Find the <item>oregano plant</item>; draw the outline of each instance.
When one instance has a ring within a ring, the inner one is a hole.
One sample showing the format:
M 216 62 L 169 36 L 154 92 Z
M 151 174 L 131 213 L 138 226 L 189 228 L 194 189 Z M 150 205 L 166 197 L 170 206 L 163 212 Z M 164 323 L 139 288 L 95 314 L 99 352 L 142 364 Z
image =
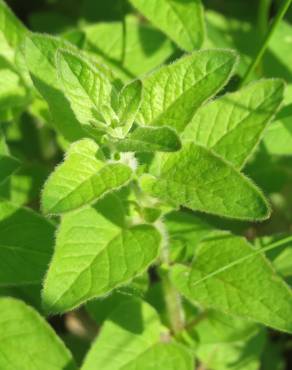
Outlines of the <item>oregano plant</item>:
M 234 15 L 230 16 L 228 0 L 219 6 L 199 0 L 139 0 L 99 2 L 91 0 L 49 2 L 41 7 L 29 1 L 25 10 L 13 3 L 16 14 L 4 1 L 0 0 L 0 364 L 0 370 L 211 370 L 288 370 L 292 328 L 292 299 L 291 172 L 292 138 L 291 133 L 292 63 L 287 63 L 286 43 L 292 28 L 289 7 L 291 0 L 275 1 L 257 0 L 254 8 L 242 0 L 233 5 Z

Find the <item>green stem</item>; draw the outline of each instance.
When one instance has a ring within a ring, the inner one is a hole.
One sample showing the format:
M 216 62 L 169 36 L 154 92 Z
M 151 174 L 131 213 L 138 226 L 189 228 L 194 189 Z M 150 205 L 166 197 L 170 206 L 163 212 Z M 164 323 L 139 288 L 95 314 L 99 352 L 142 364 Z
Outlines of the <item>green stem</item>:
M 268 31 L 269 17 L 269 13 L 271 2 L 271 0 L 260 0 L 259 4 L 258 13 L 258 28 L 260 36 L 261 41 L 262 40 Z
M 159 226 L 162 230 L 162 234 L 164 235 L 164 244 L 162 247 L 161 259 L 163 263 L 159 270 L 163 288 L 166 307 L 171 329 L 174 336 L 180 333 L 184 329 L 185 323 L 185 317 L 182 302 L 181 296 L 177 290 L 172 283 L 170 277 L 169 267 L 170 267 L 168 239 L 165 228 L 162 221 Z
M 268 46 L 270 40 L 274 32 L 279 24 L 283 18 L 288 9 L 291 4 L 292 0 L 284 0 L 266 36 L 263 42 L 261 47 L 258 52 L 255 58 L 254 58 L 247 71 L 241 82 L 240 87 L 244 85 L 249 79 L 252 74 L 260 62 Z
M 184 313 L 181 300 L 181 296 L 173 285 L 169 277 L 169 271 L 162 271 L 161 278 L 162 276 L 162 284 L 164 292 L 164 296 L 168 315 L 170 323 L 171 329 L 174 335 L 178 334 L 184 329 L 185 323 Z

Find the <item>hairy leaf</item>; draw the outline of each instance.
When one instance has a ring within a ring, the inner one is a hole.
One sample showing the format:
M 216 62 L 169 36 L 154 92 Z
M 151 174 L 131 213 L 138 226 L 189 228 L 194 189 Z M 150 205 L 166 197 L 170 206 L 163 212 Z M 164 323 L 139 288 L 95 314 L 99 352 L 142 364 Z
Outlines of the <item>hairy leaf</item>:
M 163 31 L 167 35 L 181 48 L 187 51 L 191 51 L 201 46 L 204 38 L 204 29 L 203 10 L 201 0 L 154 0 L 150 1 L 144 0 L 130 0 L 131 4 L 135 7 L 157 27 Z
M 164 127 L 139 126 L 124 139 L 117 142 L 116 147 L 119 151 L 124 152 L 153 152 L 157 151 L 166 152 L 178 151 L 181 147 L 181 143 L 179 138 L 174 130 L 165 126 Z
M 0 183 L 2 182 L 8 177 L 16 171 L 19 167 L 19 161 L 16 159 L 12 157 L 5 155 L 1 155 L 0 153 Z
M 58 48 L 68 48 L 71 50 L 73 46 L 61 39 L 49 36 L 36 34 L 31 34 L 29 38 L 27 36 L 24 47 L 24 52 L 27 66 L 34 84 L 36 88 L 49 105 L 50 111 L 55 129 L 64 136 L 64 138 L 70 142 L 77 140 L 85 136 L 89 136 L 82 129 L 61 89 L 60 83 L 57 76 L 57 71 L 55 65 L 55 55 Z
M 176 206 L 182 205 L 191 209 L 231 218 L 246 220 L 263 220 L 269 216 L 269 208 L 262 194 L 249 179 L 245 177 L 232 166 L 206 148 L 191 142 L 187 142 L 183 147 L 181 151 L 175 153 L 162 155 L 156 160 L 157 168 L 154 178 L 146 174 L 141 180 L 143 188 L 154 196 L 166 201 Z
M 121 91 L 118 98 L 118 111 L 119 125 L 125 126 L 123 134 L 127 134 L 129 130 L 130 130 L 135 119 L 138 111 L 140 107 L 142 96 L 142 84 L 140 80 L 134 80 L 134 81 L 125 86 Z
M 104 370 L 133 370 L 137 369 L 142 370 L 193 370 L 193 359 L 191 353 L 183 346 L 173 341 L 163 343 L 163 335 L 168 336 L 166 329 L 162 327 L 158 315 L 153 308 L 149 305 L 136 300 L 130 300 L 118 306 L 106 321 L 98 338 L 93 345 L 86 357 L 81 370 L 90 370 L 94 368 L 100 368 Z M 115 353 L 114 357 L 111 353 Z
M 160 247 L 160 233 L 151 225 L 142 224 L 128 227 L 124 224 L 113 219 L 114 215 L 120 205 L 112 194 L 97 203 L 95 207 L 86 208 L 63 217 L 57 236 L 55 252 L 45 282 L 43 294 L 44 305 L 49 312 L 63 312 L 77 306 L 91 298 L 105 295 L 115 288 L 130 281 L 134 277 L 146 270 L 149 265 L 157 258 Z
M 1 344 L 0 359 L 0 368 L 7 370 L 64 370 L 73 370 L 77 368 L 71 355 L 63 343 L 46 321 L 35 311 L 30 307 L 18 300 L 11 298 L 0 298 L 0 309 L 1 313 L 0 322 L 0 340 Z
M 142 79 L 143 87 L 143 98 L 141 108 L 137 118 L 140 123 L 144 125 L 167 125 L 172 127 L 181 133 L 191 120 L 197 109 L 206 101 L 211 98 L 223 87 L 230 77 L 233 71 L 237 58 L 233 52 L 224 50 L 203 50 L 186 56 L 169 65 L 160 68 Z
M 0 0 L 0 55 L 13 64 L 15 63 L 15 57 L 16 49 L 23 41 L 27 32 L 26 28 L 19 20 L 11 11 L 3 0 Z
M 238 168 L 242 167 L 258 143 L 267 125 L 275 114 L 283 98 L 284 84 L 281 80 L 261 80 L 237 92 L 226 95 L 200 108 L 184 131 L 183 136 L 186 140 L 193 140 L 201 144 L 210 148 L 224 158 L 232 163 Z
M 31 210 L 24 208 L 20 208 L 5 200 L 0 200 L 0 286 L 15 285 L 20 285 L 41 282 L 52 254 L 55 228 L 51 223 Z
M 66 155 L 64 163 L 58 166 L 46 182 L 42 196 L 42 208 L 44 213 L 49 214 L 58 214 L 70 211 L 93 202 L 104 196 L 105 194 L 118 188 L 126 184 L 131 180 L 132 174 L 131 168 L 121 163 L 112 161 L 106 162 L 102 160 L 98 145 L 89 139 L 84 139 L 71 145 Z
M 206 307 L 214 308 L 227 313 L 244 317 L 261 323 L 276 329 L 292 333 L 292 321 L 290 313 L 292 308 L 292 297 L 291 290 L 275 272 L 270 263 L 259 249 L 253 248 L 245 239 L 235 236 L 225 234 L 202 242 L 197 252 L 193 263 L 190 269 L 183 266 L 178 266 L 173 269 L 172 279 L 177 288 L 190 299 L 201 304 Z
M 72 109 L 82 125 L 91 125 L 99 131 L 106 130 L 106 124 L 110 124 L 112 120 L 116 118 L 115 112 L 112 110 L 112 106 L 116 106 L 117 102 L 117 93 L 104 71 L 97 68 L 91 63 L 83 58 L 79 55 L 65 50 L 59 50 L 57 54 L 57 61 L 58 75 L 64 92 L 70 103 Z

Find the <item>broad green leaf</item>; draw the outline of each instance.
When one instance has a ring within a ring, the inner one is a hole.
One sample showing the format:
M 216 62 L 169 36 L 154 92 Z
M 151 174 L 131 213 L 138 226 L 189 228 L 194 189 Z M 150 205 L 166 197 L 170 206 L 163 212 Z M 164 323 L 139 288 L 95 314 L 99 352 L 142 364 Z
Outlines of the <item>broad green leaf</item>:
M 26 63 L 35 87 L 46 101 L 48 103 L 52 117 L 52 121 L 56 130 L 64 136 L 64 138 L 70 142 L 77 140 L 85 136 L 89 136 L 82 129 L 61 89 L 60 83 L 57 76 L 57 71 L 55 65 L 55 55 L 58 48 L 67 48 L 71 50 L 73 46 L 61 39 L 44 35 L 32 34 L 28 38 L 27 36 L 24 47 L 24 52 Z
M 5 200 L 0 200 L 0 286 L 20 285 L 41 282 L 51 257 L 53 249 L 55 227 L 51 223 L 31 210 L 24 208 L 20 208 Z
M 0 0 L 0 55 L 10 62 L 14 65 L 15 61 L 15 55 L 17 47 L 22 43 L 26 35 L 27 31 L 25 27 L 19 20 L 11 11 L 3 0 Z
M 179 152 L 168 154 L 162 154 L 156 161 L 158 168 L 154 176 L 144 175 L 141 180 L 142 186 L 145 190 L 154 196 L 176 206 L 182 205 L 191 209 L 231 218 L 246 220 L 262 220 L 268 218 L 270 211 L 266 201 L 262 194 L 253 183 L 239 172 L 230 164 L 226 162 L 208 149 L 194 143 L 188 141 Z
M 119 205 L 112 194 L 97 203 L 95 207 L 86 208 L 63 217 L 57 236 L 55 251 L 44 285 L 43 298 L 45 308 L 50 312 L 62 312 L 71 309 L 92 298 L 105 295 L 114 289 L 128 282 L 136 276 L 144 272 L 157 257 L 160 249 L 160 233 L 151 225 L 141 224 L 127 227 L 125 223 L 117 222 L 113 219 Z
M 205 102 L 212 97 L 223 87 L 230 77 L 234 69 L 237 59 L 236 55 L 233 52 L 224 50 L 202 50 L 183 57 L 170 65 L 164 66 L 142 79 L 143 87 L 143 98 L 141 108 L 137 118 L 140 123 L 144 125 L 167 125 L 173 127 L 179 132 L 183 131 L 199 107 Z
M 274 122 L 269 127 L 265 134 L 263 142 L 266 149 L 268 153 L 272 155 L 283 156 L 290 156 L 292 153 L 292 108 L 291 103 L 283 107 L 276 117 Z
M 292 307 L 292 297 L 291 290 L 277 274 L 260 249 L 255 249 L 243 238 L 226 234 L 203 241 L 195 255 L 194 261 L 190 269 L 186 267 L 177 265 L 172 272 L 172 281 L 187 298 L 206 307 L 214 308 L 225 313 L 238 316 L 258 322 L 284 332 L 292 332 L 292 319 L 290 314 Z
M 214 229 L 212 227 L 208 222 L 192 212 L 188 212 L 184 210 L 180 210 L 178 211 L 173 211 L 165 215 L 164 220 L 165 225 L 168 233 L 169 239 L 169 243 L 171 255 L 174 260 L 178 257 L 181 261 L 184 256 L 187 260 L 192 256 L 199 242 L 209 235 Z
M 1 155 L 0 153 L 0 183 L 1 183 L 8 177 L 16 171 L 19 167 L 19 161 L 16 159 L 12 157 L 5 155 Z
M 7 370 L 72 370 L 77 369 L 71 354 L 54 331 L 48 324 L 36 311 L 19 300 L 11 298 L 0 298 L 0 309 L 1 313 L 0 322 L 0 340 L 1 344 L 0 361 L 0 368 Z
M 166 152 L 178 151 L 181 147 L 181 143 L 179 138 L 174 130 L 165 126 L 166 127 L 138 126 L 135 130 L 128 135 L 125 139 L 119 141 L 115 144 L 117 149 L 122 152 L 153 152 L 157 151 Z
M 3 67 L 5 68 L 0 68 L 0 112 L 17 108 L 21 108 L 27 104 L 28 100 L 25 89 L 23 86 L 20 78 L 12 69 Z
M 204 38 L 204 22 L 202 5 L 200 0 L 154 0 L 150 1 L 144 0 L 130 0 L 131 4 L 135 7 L 157 27 L 163 31 L 168 36 L 183 50 L 190 51 L 200 47 Z
M 82 29 L 86 36 L 85 46 L 86 50 L 92 51 L 99 56 L 102 61 L 110 66 L 112 70 L 125 81 L 136 77 L 146 73 L 163 63 L 173 52 L 174 48 L 169 40 L 162 34 L 148 25 L 141 22 L 137 17 L 127 16 L 125 19 L 126 27 L 124 31 L 123 22 L 111 22 L 105 23 L 101 22 L 87 26 Z
M 116 115 L 111 106 L 116 106 L 117 102 L 117 93 L 110 81 L 103 71 L 99 69 L 76 53 L 74 53 L 64 50 L 57 51 L 57 63 L 58 75 L 65 95 L 70 103 L 71 107 L 80 123 L 86 126 L 90 124 L 99 132 L 106 130 L 106 126 L 111 124 L 112 120 L 116 119 Z
M 118 99 L 118 110 L 117 114 L 119 119 L 119 125 L 124 127 L 123 130 L 123 136 L 125 136 L 131 128 L 141 104 L 142 94 L 142 84 L 140 80 L 135 80 L 122 88 L 119 94 Z
M 200 345 L 196 351 L 197 356 L 200 361 L 207 369 L 226 370 L 257 370 L 261 368 L 261 357 L 263 352 L 266 339 L 265 332 L 261 332 L 256 335 L 246 340 L 233 343 L 228 343 L 204 344 Z
M 141 302 L 137 300 L 130 300 L 118 306 L 105 323 L 98 338 L 94 343 L 86 357 L 81 370 L 91 370 L 96 368 L 106 370 L 173 370 L 193 370 L 194 364 L 194 360 L 190 352 L 183 346 L 170 339 L 167 341 L 162 336 L 169 337 L 167 331 L 161 324 L 157 313 L 149 304 Z
M 131 168 L 119 162 L 110 161 L 104 162 L 99 151 L 99 146 L 89 139 L 84 139 L 71 145 L 66 155 L 64 163 L 58 166 L 46 182 L 42 196 L 42 209 L 45 214 L 58 214 L 67 212 L 76 209 L 93 202 L 104 196 L 107 193 L 127 184 L 131 180 L 132 174 Z
M 228 161 L 232 163 L 238 168 L 242 167 L 260 140 L 266 127 L 276 112 L 283 98 L 284 84 L 281 80 L 274 80 L 260 80 L 237 92 L 226 95 L 202 107 L 198 110 L 190 123 L 186 128 L 183 134 L 183 138 L 187 140 L 192 140 L 202 145 L 210 148 Z

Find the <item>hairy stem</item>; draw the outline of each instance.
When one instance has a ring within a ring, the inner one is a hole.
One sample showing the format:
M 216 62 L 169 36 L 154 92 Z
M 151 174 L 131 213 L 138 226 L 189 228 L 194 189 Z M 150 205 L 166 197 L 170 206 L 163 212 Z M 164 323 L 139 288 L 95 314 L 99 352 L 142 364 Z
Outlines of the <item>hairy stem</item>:
M 262 45 L 257 54 L 250 65 L 246 73 L 241 82 L 240 87 L 244 85 L 247 82 L 254 71 L 259 64 L 269 44 L 269 42 L 277 27 L 283 18 L 288 9 L 291 4 L 292 0 L 284 0 L 271 26 L 268 32 L 267 33 Z
M 159 226 L 160 229 L 163 228 L 164 244 L 162 248 L 161 259 L 163 263 L 163 266 L 161 266 L 160 273 L 163 288 L 166 307 L 171 328 L 173 334 L 176 335 L 180 333 L 184 329 L 185 323 L 185 317 L 182 302 L 181 296 L 177 290 L 172 283 L 169 274 L 169 267 L 170 263 L 169 258 L 169 246 L 167 238 L 166 231 L 162 222 Z

